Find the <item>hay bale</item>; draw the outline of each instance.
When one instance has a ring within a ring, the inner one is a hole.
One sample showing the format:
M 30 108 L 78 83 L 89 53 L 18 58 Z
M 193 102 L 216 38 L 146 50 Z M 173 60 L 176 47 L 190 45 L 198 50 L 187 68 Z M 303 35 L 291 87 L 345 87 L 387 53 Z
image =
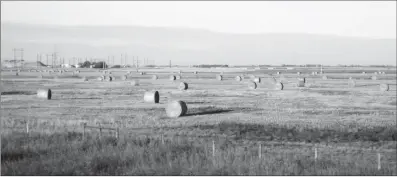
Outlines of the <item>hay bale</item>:
M 40 74 L 38 77 L 40 79 L 44 78 L 42 77 L 44 76 Z
M 143 72 L 138 73 L 141 75 L 142 75 L 146 74 Z
M 377 73 L 379 72 L 374 72 L 375 75 L 379 74 Z
M 303 83 L 306 83 L 306 79 L 304 77 L 302 78 L 298 78 L 298 81 L 303 81 Z
M 387 84 L 380 84 L 380 91 L 384 91 L 382 92 L 386 91 L 389 91 L 389 85 Z
M 119 78 L 123 81 L 127 80 L 127 76 L 125 75 L 124 75 Z
M 18 76 L 19 76 L 19 73 L 17 71 L 15 75 Z
M 96 79 L 99 81 L 103 81 L 104 80 L 104 76 L 101 76 Z
M 169 80 L 173 81 L 177 79 L 176 78 L 174 75 L 171 75 L 169 78 Z
M 356 84 L 356 81 L 352 79 L 348 81 L 348 84 L 349 88 L 354 88 Z
M 19 73 L 22 71 L 19 69 L 16 71 Z
M 372 76 L 371 79 L 373 80 L 377 80 L 377 76 Z
M 222 75 L 217 75 L 216 78 L 217 80 L 222 81 L 223 78 Z
M 349 77 L 349 80 L 353 80 L 353 77 Z
M 187 107 L 186 103 L 182 101 L 178 100 L 177 101 L 173 101 L 168 103 L 166 109 L 166 113 L 168 117 L 172 118 L 176 118 L 182 116 L 184 116 L 186 113 L 188 108 Z
M 153 75 L 152 78 L 152 80 L 157 80 L 158 78 L 158 76 L 157 75 Z
M 138 86 L 139 85 L 139 81 L 137 80 L 133 80 L 132 82 L 131 80 L 131 85 L 134 86 Z
M 362 72 L 362 74 L 366 74 L 366 72 Z
M 84 76 L 82 79 L 83 82 L 85 82 L 89 80 Z
M 182 74 L 182 71 L 180 70 L 177 72 L 180 74 Z
M 113 78 L 110 76 L 105 76 L 104 80 L 108 82 L 111 82 Z
M 297 75 L 301 75 L 301 72 L 297 72 Z
M 37 92 L 37 97 L 39 98 L 46 99 L 50 100 L 52 96 L 52 94 L 51 89 L 39 89 Z
M 181 82 L 178 87 L 179 90 L 187 90 L 188 88 L 188 84 L 184 82 Z
M 110 71 L 107 72 L 109 75 L 113 73 Z
M 242 81 L 242 77 L 240 76 L 236 76 L 235 79 L 237 81 Z
M 256 82 L 252 82 L 252 81 L 248 83 L 248 88 L 251 89 L 256 89 L 257 87 L 257 83 Z
M 103 70 L 102 73 L 105 74 L 108 72 L 105 70 Z
M 282 73 L 280 72 L 275 73 L 278 75 L 279 75 Z
M 261 78 L 258 77 L 254 79 L 254 82 L 257 83 L 261 83 Z
M 274 87 L 275 90 L 283 90 L 283 88 L 284 88 L 282 83 L 280 82 L 279 82 L 275 84 Z
M 177 80 L 181 80 L 179 79 L 183 78 L 179 75 L 177 75 L 176 78 Z
M 322 78 L 323 80 L 327 80 L 329 78 L 327 76 L 323 76 Z
M 160 100 L 159 93 L 158 91 L 148 91 L 150 92 L 145 92 L 144 95 L 144 101 L 148 103 L 159 103 L 159 98 Z
M 116 77 L 114 76 L 110 76 L 112 81 L 115 81 L 116 79 Z
M 195 74 L 198 74 L 198 72 L 196 71 L 192 72 Z
M 78 70 L 76 70 L 75 73 L 80 73 L 80 71 Z
M 305 87 L 305 81 L 303 80 L 298 80 L 296 84 L 297 87 Z

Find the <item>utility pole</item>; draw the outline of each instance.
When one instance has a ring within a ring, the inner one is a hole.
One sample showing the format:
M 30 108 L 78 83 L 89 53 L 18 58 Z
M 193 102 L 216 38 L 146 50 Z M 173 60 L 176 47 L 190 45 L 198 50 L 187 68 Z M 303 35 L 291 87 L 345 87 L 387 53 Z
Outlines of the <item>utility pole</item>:
M 127 64 L 127 54 L 125 54 L 125 59 L 124 57 L 125 62 L 124 62 L 126 66 Z
M 15 48 L 13 49 L 14 57 L 14 69 L 17 65 L 16 63 L 18 59 L 18 57 L 21 63 L 23 59 L 23 55 L 24 49 L 22 48 Z M 19 52 L 19 55 L 16 53 Z
M 121 54 L 120 63 L 120 68 L 123 64 L 122 62 L 123 58 L 123 54 Z
M 172 64 L 171 66 L 171 59 L 169 62 L 169 66 L 171 69 Z

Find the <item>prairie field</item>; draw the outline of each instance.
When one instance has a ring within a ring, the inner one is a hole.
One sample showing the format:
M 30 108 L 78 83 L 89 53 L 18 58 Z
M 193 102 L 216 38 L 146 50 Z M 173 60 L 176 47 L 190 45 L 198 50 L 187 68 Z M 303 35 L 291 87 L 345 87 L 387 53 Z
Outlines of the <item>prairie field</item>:
M 108 75 L 97 69 L 78 69 L 81 73 L 74 73 L 75 68 L 63 73 L 55 72 L 29 72 L 25 69 L 18 73 L 4 70 L 1 73 L 1 175 L 397 175 L 396 78 L 396 69 L 382 69 L 386 74 L 376 74 L 377 80 L 372 78 L 374 70 L 370 68 L 356 69 L 325 69 L 323 74 L 312 75 L 311 71 L 304 69 L 289 71 L 282 70 L 280 74 L 276 74 L 277 70 L 208 69 L 184 68 L 141 69 L 143 76 L 134 69 L 108 69 L 116 79 L 112 81 L 98 81 L 99 76 Z M 176 118 L 168 118 L 165 108 L 171 100 L 181 100 L 187 104 L 188 109 L 186 115 Z M 161 99 L 157 104 L 144 102 L 144 93 L 151 91 L 158 91 Z M 50 100 L 37 98 L 37 89 L 51 89 L 53 95 Z M 251 75 L 262 78 L 256 89 L 250 89 Z M 283 90 L 275 90 L 272 77 L 283 84 Z M 304 87 L 297 87 L 298 77 L 307 79 Z M 188 90 L 178 90 L 179 82 L 187 82 Z M 380 91 L 380 84 L 388 84 L 389 91 Z M 181 78 L 173 81 L 169 79 L 170 75 L 180 75 Z M 104 127 L 103 130 L 84 128 L 86 126 Z M 355 82 L 355 87 L 349 87 L 350 76 Z M 220 82 L 215 76 L 222 72 L 223 78 Z M 236 81 L 235 76 L 241 76 L 243 81 Z M 152 79 L 152 75 L 158 75 L 157 81 Z M 139 81 L 137 85 L 131 84 L 132 80 Z M 120 78 L 127 74 L 126 81 Z M 105 128 L 114 128 L 119 131 L 109 130 Z M 83 76 L 89 81 L 82 81 Z

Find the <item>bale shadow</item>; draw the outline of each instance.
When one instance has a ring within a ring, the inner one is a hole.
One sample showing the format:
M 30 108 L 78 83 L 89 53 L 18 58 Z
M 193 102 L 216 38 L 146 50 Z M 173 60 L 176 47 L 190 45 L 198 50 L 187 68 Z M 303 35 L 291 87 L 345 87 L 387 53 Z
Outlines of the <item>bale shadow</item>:
M 190 112 L 183 116 L 185 117 L 192 116 L 203 115 L 216 114 L 220 114 L 230 112 L 234 110 L 230 109 L 225 109 L 213 107 L 206 107 L 202 108 L 194 108 L 188 111 Z
M 9 91 L 5 92 L 1 92 L 1 95 L 34 95 L 35 93 L 31 91 Z
M 193 101 L 191 102 L 185 102 L 188 104 L 202 104 L 209 103 L 211 102 L 201 101 Z
M 101 99 L 103 98 L 94 97 L 92 98 L 69 98 L 72 100 L 76 100 L 83 99 L 81 100 L 90 99 Z

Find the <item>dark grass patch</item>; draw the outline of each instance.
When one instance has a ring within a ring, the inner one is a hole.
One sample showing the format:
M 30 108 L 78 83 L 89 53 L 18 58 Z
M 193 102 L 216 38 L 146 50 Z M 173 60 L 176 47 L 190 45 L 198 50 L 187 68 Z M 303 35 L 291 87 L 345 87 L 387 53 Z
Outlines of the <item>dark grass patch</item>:
M 308 92 L 317 93 L 321 94 L 322 95 L 350 95 L 353 94 L 349 91 L 345 91 L 329 90 L 308 90 Z
M 188 109 L 188 113 L 184 116 L 192 116 L 203 115 L 220 114 L 230 112 L 234 110 L 232 109 L 227 109 L 219 108 L 211 106 L 206 107 L 194 108 Z
M 332 129 L 304 128 L 298 125 L 296 126 L 268 125 L 248 124 L 223 122 L 216 125 L 199 125 L 191 126 L 192 129 L 210 130 L 218 134 L 222 134 L 233 137 L 236 139 L 263 140 L 263 141 L 270 140 L 288 141 L 297 142 L 344 142 L 367 141 L 377 142 L 382 141 L 397 141 L 397 127 L 392 126 L 388 127 L 360 128 L 336 130 Z
M 31 91 L 4 91 L 6 92 L 1 92 L 1 95 L 32 95 L 36 94 L 35 92 Z

